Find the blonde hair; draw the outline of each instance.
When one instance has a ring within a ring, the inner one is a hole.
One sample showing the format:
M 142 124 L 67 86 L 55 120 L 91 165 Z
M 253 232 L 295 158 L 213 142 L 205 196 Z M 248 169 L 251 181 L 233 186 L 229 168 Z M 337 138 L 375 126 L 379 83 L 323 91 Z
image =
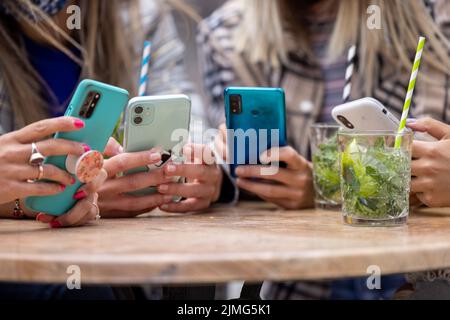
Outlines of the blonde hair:
M 423 34 L 427 36 L 427 51 L 424 58 L 426 64 L 450 75 L 450 59 L 448 53 L 450 48 L 450 44 L 430 15 L 422 0 L 412 0 L 408 1 L 400 0 L 352 0 L 338 1 L 332 0 L 319 2 L 320 5 L 336 6 L 337 13 L 333 32 L 329 40 L 328 55 L 331 60 L 343 55 L 352 44 L 358 43 L 360 75 L 364 75 L 364 92 L 370 95 L 377 72 L 377 59 L 380 54 L 401 67 L 409 69 L 411 65 L 411 55 L 417 46 L 418 36 Z M 292 39 L 296 44 L 296 50 L 308 56 L 312 55 L 306 31 L 301 22 L 307 1 L 273 0 L 241 0 L 244 14 L 243 22 L 236 32 L 237 47 L 240 52 L 244 53 L 251 63 L 268 62 L 275 67 L 287 59 L 289 41 L 286 36 L 286 29 L 292 35 Z M 377 5 L 381 10 L 382 30 L 371 30 L 366 26 L 367 9 L 370 5 Z
M 33 28 L 45 43 L 63 52 L 82 67 L 81 77 L 94 79 L 124 88 L 134 95 L 136 91 L 140 50 L 140 46 L 135 47 L 145 39 L 140 23 L 139 0 L 78 0 L 82 14 L 82 29 L 77 31 L 72 37 L 59 27 L 52 19 L 33 4 L 31 0 L 3 0 L 3 4 L 8 7 L 14 17 L 18 17 L 27 27 Z M 5 88 L 13 111 L 16 125 L 20 127 L 48 116 L 47 103 L 42 94 L 46 88 L 44 82 L 29 61 L 24 45 L 21 40 L 18 23 L 14 18 L 4 19 L 0 20 L 0 69 Z M 178 9 L 191 16 L 195 15 L 191 8 L 179 0 L 166 0 L 167 4 Z M 43 22 L 36 23 L 22 11 L 21 7 L 27 8 L 29 12 Z M 127 15 L 131 25 L 126 26 L 124 16 Z M 73 48 L 81 52 L 79 56 L 73 53 Z

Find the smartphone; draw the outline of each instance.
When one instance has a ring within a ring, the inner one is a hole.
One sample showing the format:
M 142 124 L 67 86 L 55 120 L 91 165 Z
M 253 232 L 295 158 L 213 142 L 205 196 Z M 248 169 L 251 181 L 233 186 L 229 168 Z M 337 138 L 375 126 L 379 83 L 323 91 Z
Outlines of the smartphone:
M 155 169 L 163 167 L 170 160 L 175 161 L 182 158 L 182 149 L 187 142 L 189 137 L 189 132 L 191 108 L 191 101 L 189 97 L 185 95 L 163 95 L 157 96 L 136 97 L 130 100 L 126 109 L 124 140 L 124 152 L 135 152 L 146 151 L 156 147 L 162 150 L 162 160 L 158 164 L 145 167 L 141 167 L 130 170 L 123 174 L 127 175 L 142 172 L 148 172 Z M 150 186 L 147 188 L 130 193 L 137 196 L 153 194 L 157 191 L 155 186 Z
M 227 128 L 227 136 L 231 174 L 235 177 L 235 170 L 237 166 L 242 165 L 261 164 L 259 158 L 261 153 L 273 147 L 277 146 L 282 147 L 287 145 L 286 128 L 285 94 L 283 89 L 278 88 L 229 87 L 224 91 L 226 120 Z
M 60 139 L 71 140 L 89 145 L 92 150 L 97 150 L 103 152 L 110 137 L 128 101 L 129 95 L 126 90 L 92 80 L 83 80 L 78 86 L 66 110 L 65 115 L 81 119 L 85 122 L 85 127 L 77 131 L 55 133 L 54 139 Z M 26 198 L 26 206 L 30 209 L 37 212 L 44 212 L 48 214 L 57 216 L 68 212 L 78 202 L 72 197 L 83 184 L 73 175 L 76 180 L 75 185 L 67 186 L 64 192 L 52 196 L 32 197 Z M 70 156 L 56 156 L 46 158 L 44 163 L 54 165 L 67 171 L 66 162 Z
M 380 131 L 397 131 L 399 127 L 400 121 L 380 102 L 373 98 L 367 97 L 334 107 L 332 113 L 333 118 L 343 127 L 347 129 L 354 130 L 369 131 L 373 130 Z M 414 135 L 417 140 L 432 142 L 437 140 L 426 133 L 416 132 Z

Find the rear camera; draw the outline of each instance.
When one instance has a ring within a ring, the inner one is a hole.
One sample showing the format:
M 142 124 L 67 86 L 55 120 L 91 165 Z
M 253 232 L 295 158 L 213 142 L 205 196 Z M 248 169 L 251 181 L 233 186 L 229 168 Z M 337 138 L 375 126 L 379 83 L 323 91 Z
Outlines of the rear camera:
M 142 114 L 144 110 L 143 107 L 139 106 L 137 107 L 136 107 L 134 111 L 135 111 L 136 114 Z
M 355 128 L 353 124 L 345 117 L 341 115 L 338 115 L 337 117 L 341 122 L 346 127 L 349 129 L 353 129 Z
M 134 118 L 134 123 L 137 125 L 141 124 L 143 122 L 143 118 L 139 116 Z

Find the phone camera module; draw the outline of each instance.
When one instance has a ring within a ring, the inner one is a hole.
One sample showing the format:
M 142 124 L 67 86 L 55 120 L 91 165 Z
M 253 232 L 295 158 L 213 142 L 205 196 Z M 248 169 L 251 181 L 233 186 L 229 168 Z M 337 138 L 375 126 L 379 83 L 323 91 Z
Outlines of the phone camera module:
M 231 112 L 234 114 L 241 114 L 242 112 L 242 97 L 239 95 L 230 95 L 230 104 Z
M 341 115 L 338 115 L 337 117 L 342 124 L 349 129 L 353 129 L 355 128 L 353 124 L 345 117 Z
M 143 118 L 139 116 L 138 116 L 134 118 L 134 123 L 137 125 L 139 125 L 143 122 Z
M 139 106 L 137 106 L 134 110 L 136 114 L 142 114 L 144 110 L 143 107 Z

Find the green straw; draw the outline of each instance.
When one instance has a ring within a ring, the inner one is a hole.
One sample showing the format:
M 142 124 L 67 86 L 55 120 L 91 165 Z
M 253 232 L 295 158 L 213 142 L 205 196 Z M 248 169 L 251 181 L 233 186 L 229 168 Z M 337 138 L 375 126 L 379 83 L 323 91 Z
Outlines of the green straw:
M 419 40 L 416 52 L 416 54 L 412 70 L 407 93 L 404 104 L 403 111 L 398 131 L 398 135 L 396 138 L 395 144 L 395 148 L 401 148 L 402 139 L 401 135 L 406 127 L 406 123 L 409 113 L 410 106 L 411 104 L 415 86 L 418 73 L 421 61 L 423 51 L 426 40 L 424 37 L 420 37 Z

